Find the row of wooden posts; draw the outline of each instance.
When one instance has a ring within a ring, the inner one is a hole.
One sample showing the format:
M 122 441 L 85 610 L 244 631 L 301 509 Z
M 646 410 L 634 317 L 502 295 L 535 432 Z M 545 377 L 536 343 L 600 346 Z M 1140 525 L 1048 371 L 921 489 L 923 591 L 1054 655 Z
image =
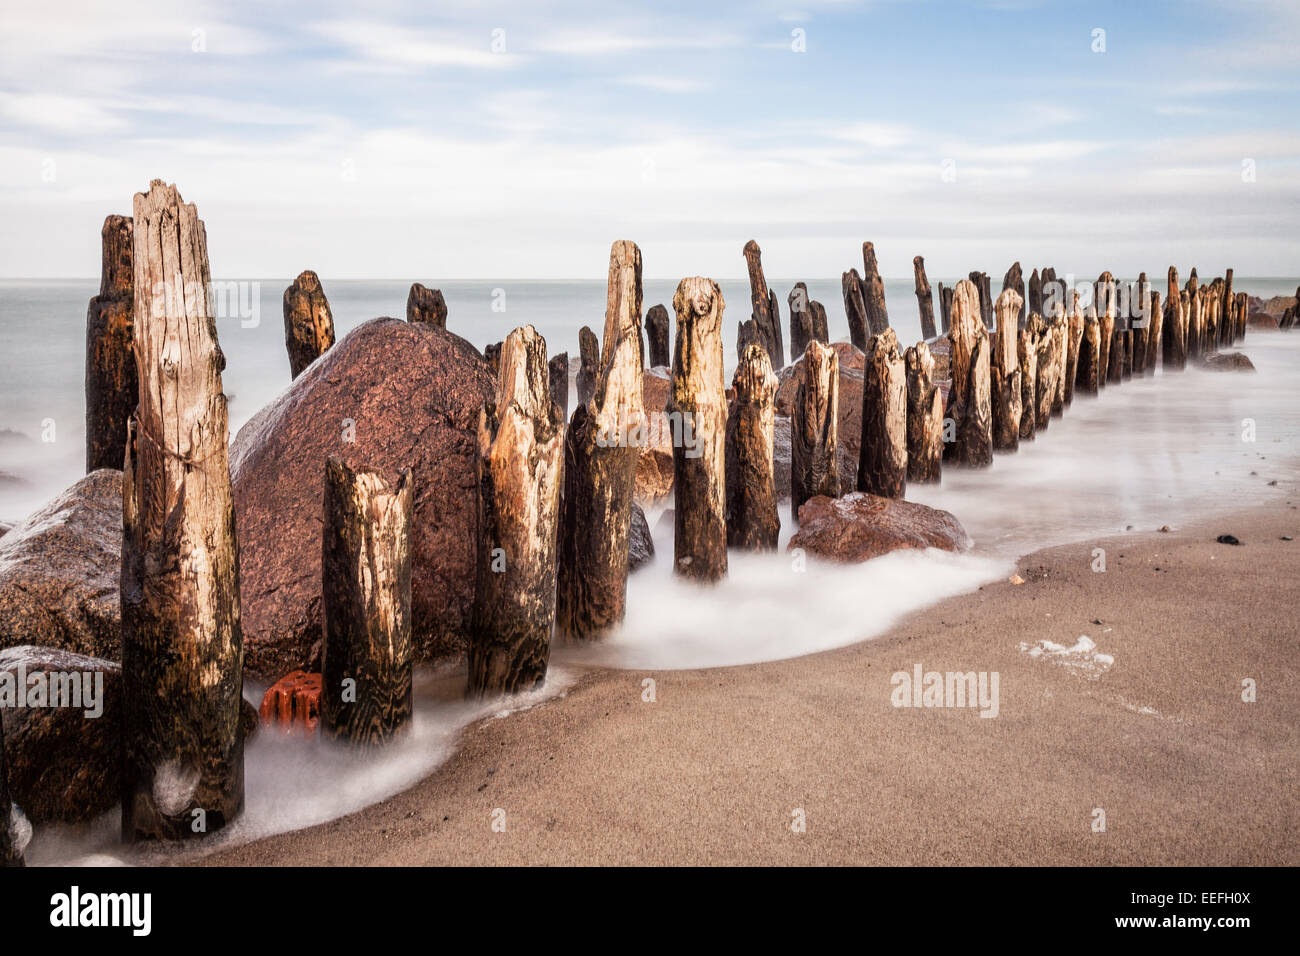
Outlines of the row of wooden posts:
M 228 464 L 228 423 L 217 329 L 204 297 L 175 293 L 210 283 L 204 224 L 173 187 L 156 180 L 134 200 L 133 215 L 105 222 L 103 281 L 87 315 L 87 466 L 124 466 L 122 577 L 123 707 L 123 837 L 179 839 L 219 828 L 243 807 L 243 740 L 239 725 L 243 666 L 237 541 Z M 577 408 L 568 416 L 567 354 L 548 360 L 545 338 L 527 325 L 486 351 L 499 379 L 495 400 L 483 408 L 479 428 L 479 552 L 468 648 L 468 691 L 477 697 L 532 689 L 544 679 L 553 637 L 594 640 L 621 623 L 625 613 L 629 534 L 639 447 L 607 436 L 634 433 L 651 413 L 643 403 L 644 363 L 668 365 L 668 310 L 656 305 L 642 322 L 641 252 L 633 242 L 617 241 L 611 249 L 603 340 L 582 329 Z M 1137 327 L 1121 320 L 1116 281 L 1106 272 L 1086 312 L 1049 269 L 1024 282 L 1016 265 L 993 303 L 984 273 L 939 290 L 941 339 L 922 259 L 914 260 L 923 340 L 902 352 L 889 321 L 873 246 L 864 244 L 864 274 L 845 272 L 842 285 L 851 340 L 866 354 L 858 490 L 899 497 L 908 481 L 938 481 L 942 460 L 978 467 L 1043 428 L 1073 397 L 1153 369 L 1159 355 L 1169 369 L 1244 334 L 1245 297 L 1231 293 L 1232 277 L 1180 290 L 1172 268 L 1164 320 Z M 780 527 L 773 473 L 775 372 L 786 360 L 776 296 L 764 280 L 759 247 L 751 240 L 744 249 L 751 285 L 751 317 L 739 326 L 739 360 L 728 401 L 721 330 L 725 304 L 718 283 L 698 276 L 681 280 L 671 304 L 677 320 L 667 412 L 691 422 L 693 447 L 674 442 L 674 571 L 707 583 L 727 574 L 727 548 L 775 550 Z M 399 736 L 411 720 L 410 531 L 416 478 L 407 470 L 396 478 L 334 459 L 324 462 L 322 600 L 324 621 L 321 726 L 326 734 L 366 748 Z M 838 495 L 838 355 L 829 342 L 825 310 L 800 282 L 790 294 L 790 360 L 803 355 L 792 419 L 792 511 L 815 495 Z M 286 343 L 294 377 L 334 343 L 333 321 L 317 276 L 305 271 L 284 293 Z M 445 327 L 448 312 L 440 292 L 415 284 L 408 300 L 408 320 Z M 946 403 L 930 346 L 949 352 L 951 398 Z M 180 309 L 156 309 L 159 290 Z

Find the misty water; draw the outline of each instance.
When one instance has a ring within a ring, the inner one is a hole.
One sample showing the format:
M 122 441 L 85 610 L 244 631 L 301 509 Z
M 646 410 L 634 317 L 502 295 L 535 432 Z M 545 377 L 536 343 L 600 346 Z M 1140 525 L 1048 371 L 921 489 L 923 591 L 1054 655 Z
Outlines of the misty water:
M 671 575 L 672 530 L 659 522 L 662 507 L 649 509 L 657 560 L 629 578 L 627 621 L 616 634 L 590 649 L 557 648 L 546 687 L 509 704 L 510 709 L 534 705 L 567 690 L 584 667 L 592 665 L 646 671 L 735 665 L 797 656 L 877 637 L 910 612 L 1010 574 L 1017 558 L 1038 548 L 1106 535 L 1154 531 L 1290 494 L 1300 443 L 1300 408 L 1294 385 L 1300 366 L 1300 334 L 1252 332 L 1241 349 L 1256 364 L 1256 373 L 1188 371 L 1134 379 L 1090 397 L 1081 396 L 1035 440 L 979 471 L 948 470 L 938 486 L 909 486 L 907 498 L 954 512 L 975 542 L 965 555 L 910 550 L 851 567 L 809 562 L 804 570 L 783 550 L 792 530 L 787 501 L 782 513 L 782 551 L 767 556 L 731 553 L 728 579 L 708 589 Z M 3 280 L 0 294 L 0 520 L 18 520 L 82 475 L 84 452 L 82 381 L 85 307 L 96 283 Z M 413 731 L 403 743 L 374 760 L 360 760 L 320 741 L 306 743 L 259 733 L 247 750 L 247 813 L 227 831 L 177 853 L 192 854 L 334 819 L 408 788 L 446 759 L 462 726 L 506 709 L 463 702 L 463 674 L 420 672 Z M 442 283 L 451 328 L 481 348 L 520 324 L 533 323 L 547 338 L 551 352 L 575 352 L 579 327 L 602 328 L 604 283 L 526 282 Z M 257 321 L 219 321 L 234 431 L 289 383 L 280 312 L 281 279 L 261 283 Z M 116 844 L 116 812 L 87 827 L 41 827 L 28 851 L 30 863 L 139 861 Z M 407 283 L 330 281 L 323 279 L 340 336 L 374 315 L 403 315 Z M 920 337 L 911 282 L 886 281 L 891 318 L 903 344 Z M 747 283 L 737 279 L 722 284 L 729 306 L 723 322 L 726 354 L 734 365 L 736 321 L 749 315 Z M 811 296 L 827 305 L 833 339 L 847 337 L 837 278 L 808 282 Z M 1235 288 L 1266 298 L 1294 291 L 1294 280 L 1237 278 Z M 670 303 L 675 281 L 646 281 L 645 304 Z M 772 282 L 782 298 L 793 282 Z M 256 701 L 263 688 L 249 686 L 245 695 Z M 505 312 L 492 310 L 504 289 Z

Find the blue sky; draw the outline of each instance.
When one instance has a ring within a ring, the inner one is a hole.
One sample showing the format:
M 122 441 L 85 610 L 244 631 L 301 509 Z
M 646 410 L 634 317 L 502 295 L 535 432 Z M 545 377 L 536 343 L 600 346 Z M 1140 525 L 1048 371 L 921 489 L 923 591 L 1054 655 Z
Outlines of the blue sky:
M 1300 4 L 1290 0 L 1191 0 L 1175 3 L 896 2 L 604 3 L 309 3 L 0 3 L 0 276 L 97 275 L 99 224 L 157 176 L 177 183 L 207 223 L 213 272 L 228 277 L 285 276 L 309 267 L 334 278 L 603 277 L 610 241 L 630 237 L 641 245 L 648 276 L 740 276 L 744 240 L 757 238 L 774 276 L 828 276 L 860 263 L 860 241 L 874 240 L 886 276 L 906 276 L 917 253 L 937 277 L 981 269 L 1000 276 L 1012 259 L 1087 274 L 1198 266 L 1202 273 L 1293 274 L 1300 268 L 1300 130 L 1296 129 Z

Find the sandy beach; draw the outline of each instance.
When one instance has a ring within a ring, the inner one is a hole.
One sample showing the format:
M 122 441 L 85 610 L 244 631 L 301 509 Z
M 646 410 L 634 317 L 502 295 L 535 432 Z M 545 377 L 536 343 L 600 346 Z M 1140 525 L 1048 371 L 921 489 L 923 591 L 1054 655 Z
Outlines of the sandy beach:
M 1000 582 L 916 614 L 882 638 L 834 651 L 771 663 L 696 671 L 589 671 L 563 698 L 466 728 L 452 758 L 420 784 L 382 803 L 326 824 L 211 854 L 208 865 L 631 864 L 943 864 L 1296 865 L 1299 861 L 1300 688 L 1292 678 L 1300 661 L 1295 610 L 1300 600 L 1300 541 L 1300 500 L 1281 488 L 1275 503 L 1162 533 L 1147 529 L 1037 552 L 1018 562 L 1023 584 Z M 998 672 L 999 715 L 988 720 L 971 708 L 895 708 L 890 675 L 919 665 L 926 671 Z M 1074 648 L 1083 634 L 1095 642 L 1095 654 L 1029 654 L 1040 640 Z M 1106 549 L 1106 572 L 1094 572 L 1094 548 Z M 1258 686 L 1254 703 L 1241 700 L 1247 677 Z M 655 680 L 655 702 L 642 701 L 647 676 Z M 1216 543 L 1219 534 L 1234 534 L 1242 546 Z M 1105 812 L 1105 832 L 1094 832 L 1098 807 Z M 857 595 L 869 615 L 871 595 Z M 807 828 L 795 833 L 798 810 Z

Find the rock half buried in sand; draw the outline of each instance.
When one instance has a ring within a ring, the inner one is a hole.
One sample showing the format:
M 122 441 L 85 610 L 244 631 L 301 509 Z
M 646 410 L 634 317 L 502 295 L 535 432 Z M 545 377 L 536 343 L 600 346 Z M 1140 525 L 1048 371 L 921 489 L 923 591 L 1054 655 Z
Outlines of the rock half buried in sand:
M 413 468 L 415 501 L 411 535 L 413 636 L 416 662 L 460 654 L 475 582 L 477 430 L 480 410 L 495 394 L 495 381 L 487 364 L 468 341 L 432 325 L 380 317 L 355 328 L 239 431 L 231 447 L 231 467 L 241 558 L 242 614 L 246 671 L 271 680 L 307 666 L 321 634 L 321 539 L 324 462 L 331 454 L 354 466 L 369 465 L 396 477 L 401 468 Z
M 905 500 L 886 498 L 856 491 L 838 499 L 821 496 L 810 498 L 799 510 L 799 530 L 790 540 L 788 550 L 800 548 L 818 557 L 846 563 L 862 562 L 901 549 L 923 549 L 932 547 L 958 553 L 970 547 L 972 541 L 952 513 Z
M 629 547 L 628 568 L 629 572 L 637 569 L 653 561 L 655 554 L 654 544 L 647 517 L 641 507 L 634 503 L 631 507 L 631 520 L 629 532 Z
M 122 538 L 121 471 L 102 469 L 85 476 L 0 539 L 0 648 L 34 644 L 111 659 L 120 657 L 120 550 Z
M 1218 352 L 1204 358 L 1201 364 L 1203 368 L 1213 371 L 1245 371 L 1254 372 L 1256 368 L 1247 356 L 1239 352 Z

